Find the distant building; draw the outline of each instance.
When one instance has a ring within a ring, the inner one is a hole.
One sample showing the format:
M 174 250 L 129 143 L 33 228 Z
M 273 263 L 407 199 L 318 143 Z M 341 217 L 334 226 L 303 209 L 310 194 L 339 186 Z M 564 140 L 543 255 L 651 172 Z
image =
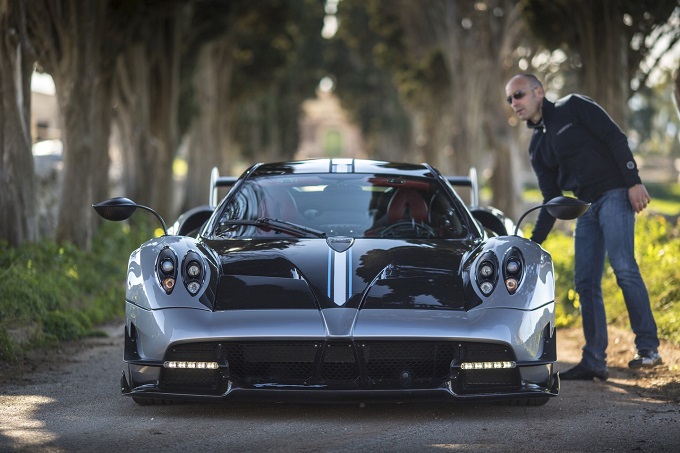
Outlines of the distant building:
M 55 92 L 54 83 L 51 77 L 46 74 L 34 73 L 32 78 L 31 89 L 31 136 L 34 144 L 44 140 L 52 140 L 61 138 L 59 109 Z
M 359 128 L 350 122 L 339 101 L 330 91 L 318 90 L 316 99 L 307 101 L 303 105 L 304 116 L 300 123 L 300 146 L 295 158 L 303 159 L 326 157 L 366 157 L 364 143 Z

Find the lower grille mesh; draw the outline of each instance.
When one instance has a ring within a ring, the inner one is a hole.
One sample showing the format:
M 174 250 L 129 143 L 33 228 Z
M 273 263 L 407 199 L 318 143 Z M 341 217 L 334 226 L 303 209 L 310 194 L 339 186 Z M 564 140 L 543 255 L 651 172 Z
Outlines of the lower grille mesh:
M 221 394 L 224 390 L 228 379 L 237 387 L 250 388 L 273 386 L 311 386 L 337 390 L 350 389 L 427 389 L 438 388 L 451 379 L 451 363 L 463 361 L 488 361 L 515 360 L 510 348 L 499 344 L 452 342 L 355 341 L 355 342 L 214 342 L 175 345 L 168 351 L 165 360 L 218 361 L 222 367 L 218 370 L 163 369 L 160 385 L 162 390 Z M 520 388 L 520 375 L 518 369 L 500 370 L 476 370 L 460 371 L 454 381 L 457 393 L 471 393 Z

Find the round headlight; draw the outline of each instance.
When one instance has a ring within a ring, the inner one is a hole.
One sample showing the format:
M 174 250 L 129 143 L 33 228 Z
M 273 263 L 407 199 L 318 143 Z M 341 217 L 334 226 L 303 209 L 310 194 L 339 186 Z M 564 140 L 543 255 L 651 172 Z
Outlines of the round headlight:
M 194 281 L 187 284 L 187 290 L 193 295 L 195 295 L 200 289 L 200 284 L 197 282 Z
M 194 277 L 194 278 L 199 276 L 201 272 L 201 268 L 200 264 L 194 261 L 190 262 L 187 268 L 187 273 L 190 277 Z
M 165 290 L 165 291 L 169 293 L 174 287 L 175 283 L 175 279 L 171 278 L 167 278 L 163 280 L 162 285 Z
M 494 285 L 490 282 L 484 282 L 480 285 L 480 289 L 484 295 L 488 295 L 493 291 L 494 287 Z
M 518 282 L 515 278 L 509 278 L 505 281 L 506 287 L 511 294 L 515 292 L 518 286 Z
M 520 271 L 520 263 L 517 261 L 513 259 L 514 260 L 509 260 L 506 265 L 506 269 L 509 274 L 514 274 Z
M 494 269 L 493 265 L 490 263 L 486 262 L 482 264 L 480 268 L 480 275 L 485 278 L 490 276 L 493 275 Z
M 164 273 L 169 274 L 173 272 L 174 270 L 174 263 L 172 259 L 170 259 L 166 258 L 161 261 L 161 269 Z

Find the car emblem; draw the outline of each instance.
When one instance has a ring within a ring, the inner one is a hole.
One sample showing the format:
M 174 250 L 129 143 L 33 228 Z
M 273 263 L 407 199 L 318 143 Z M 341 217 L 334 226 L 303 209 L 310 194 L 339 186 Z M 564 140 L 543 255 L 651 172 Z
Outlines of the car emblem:
M 344 252 L 352 246 L 354 242 L 354 238 L 348 237 L 344 237 L 337 236 L 333 237 L 326 238 L 326 241 L 330 248 L 337 252 Z

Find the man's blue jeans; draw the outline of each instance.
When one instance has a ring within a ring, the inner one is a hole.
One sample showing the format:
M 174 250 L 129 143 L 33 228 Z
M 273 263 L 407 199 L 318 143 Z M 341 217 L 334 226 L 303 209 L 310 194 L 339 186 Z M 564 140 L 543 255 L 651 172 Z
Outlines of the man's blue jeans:
M 617 189 L 604 193 L 577 222 L 575 232 L 575 288 L 580 300 L 584 334 L 586 343 L 583 349 L 582 363 L 592 369 L 600 370 L 606 366 L 606 350 L 608 342 L 607 323 L 601 285 L 606 257 L 608 257 L 616 277 L 617 283 L 622 290 L 632 329 L 636 336 L 635 342 L 637 349 L 657 350 L 659 343 L 656 324 L 651 309 L 648 293 L 634 255 L 634 232 L 635 214 L 629 202 L 627 189 Z

